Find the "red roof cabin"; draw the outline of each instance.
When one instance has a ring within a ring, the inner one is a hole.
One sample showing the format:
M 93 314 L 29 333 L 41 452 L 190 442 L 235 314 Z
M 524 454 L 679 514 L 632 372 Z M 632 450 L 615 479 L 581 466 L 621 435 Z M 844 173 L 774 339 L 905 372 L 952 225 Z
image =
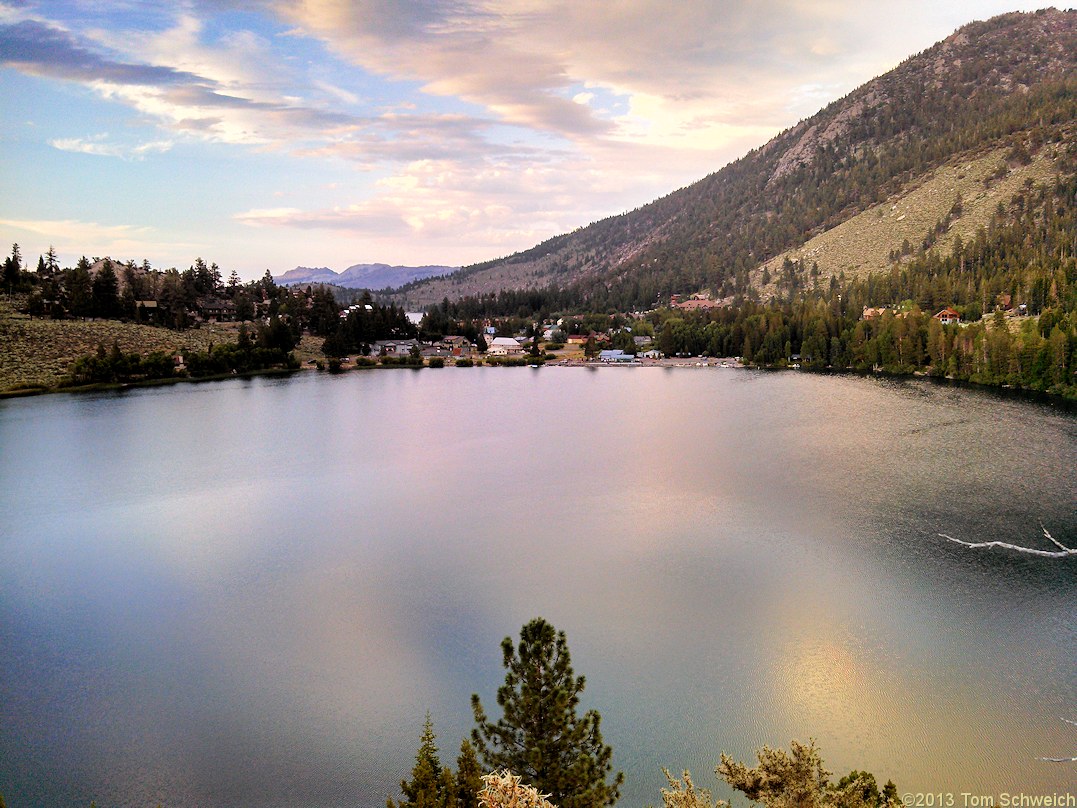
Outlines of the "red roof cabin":
M 934 315 L 933 318 L 939 320 L 942 325 L 946 325 L 960 323 L 961 318 L 959 313 L 950 307 L 948 307 L 943 309 Z

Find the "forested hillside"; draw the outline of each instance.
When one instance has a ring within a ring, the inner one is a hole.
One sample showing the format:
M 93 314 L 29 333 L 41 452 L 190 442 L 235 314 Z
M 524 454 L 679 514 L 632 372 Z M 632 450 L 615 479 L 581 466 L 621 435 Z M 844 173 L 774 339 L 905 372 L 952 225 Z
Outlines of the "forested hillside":
M 751 274 L 763 263 L 883 201 L 902 196 L 938 168 L 1003 148 L 1005 171 L 1030 162 L 1044 150 L 1070 142 L 1077 113 L 1077 11 L 1013 13 L 963 27 L 947 39 L 837 101 L 763 146 L 697 183 L 632 212 L 609 218 L 510 257 L 462 269 L 450 277 L 406 286 L 400 299 L 410 307 L 513 288 L 546 289 L 591 310 L 649 308 L 673 295 L 708 290 L 716 299 L 748 294 L 760 281 Z M 886 245 L 888 254 L 902 244 Z

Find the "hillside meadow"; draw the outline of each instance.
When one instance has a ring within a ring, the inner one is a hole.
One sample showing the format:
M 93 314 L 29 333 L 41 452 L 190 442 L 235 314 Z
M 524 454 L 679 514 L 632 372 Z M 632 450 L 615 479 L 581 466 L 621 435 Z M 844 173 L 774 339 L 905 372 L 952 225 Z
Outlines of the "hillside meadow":
M 182 331 L 113 320 L 95 319 L 53 320 L 30 316 L 20 311 L 25 301 L 19 295 L 0 298 L 0 396 L 57 389 L 69 371 L 71 364 L 79 357 L 94 353 L 100 344 L 110 349 L 115 342 L 123 352 L 136 352 L 145 355 L 155 351 L 178 353 L 208 350 L 212 345 L 236 341 L 239 323 L 210 323 Z M 295 352 L 301 362 L 321 357 L 319 339 L 305 336 Z

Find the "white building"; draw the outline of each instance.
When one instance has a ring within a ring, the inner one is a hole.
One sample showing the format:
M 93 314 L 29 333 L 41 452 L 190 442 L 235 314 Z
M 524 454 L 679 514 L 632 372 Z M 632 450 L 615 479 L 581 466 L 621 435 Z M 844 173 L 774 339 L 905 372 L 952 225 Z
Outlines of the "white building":
M 511 356 L 522 355 L 524 352 L 524 348 L 516 339 L 509 337 L 496 337 L 488 343 L 487 355 L 494 356 Z

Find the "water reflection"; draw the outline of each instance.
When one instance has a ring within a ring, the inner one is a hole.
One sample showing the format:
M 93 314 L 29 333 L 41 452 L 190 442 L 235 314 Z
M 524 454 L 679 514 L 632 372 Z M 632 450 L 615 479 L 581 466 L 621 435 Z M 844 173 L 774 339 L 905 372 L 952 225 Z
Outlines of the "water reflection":
M 380 805 L 408 769 L 424 713 L 431 710 L 448 758 L 470 726 L 468 697 L 477 690 L 490 703 L 501 679 L 498 641 L 539 613 L 568 632 L 576 669 L 588 677 L 585 704 L 602 710 L 606 737 L 629 776 L 624 805 L 655 803 L 661 766 L 691 767 L 704 783 L 721 750 L 746 758 L 756 746 L 816 736 L 832 769 L 866 768 L 908 790 L 1062 789 L 1066 773 L 1032 759 L 1073 745 L 1060 716 L 1073 713 L 1077 645 L 1075 563 L 1050 564 L 1003 554 L 971 554 L 934 534 L 1027 540 L 1041 518 L 1061 540 L 1077 541 L 1077 483 L 1068 472 L 1077 442 L 1074 417 L 949 387 L 789 374 L 476 369 L 441 373 L 374 372 L 0 403 L 0 481 L 0 539 L 0 640 L 11 670 L 0 686 L 0 790 L 12 805 L 50 805 L 70 801 L 141 805 Z

